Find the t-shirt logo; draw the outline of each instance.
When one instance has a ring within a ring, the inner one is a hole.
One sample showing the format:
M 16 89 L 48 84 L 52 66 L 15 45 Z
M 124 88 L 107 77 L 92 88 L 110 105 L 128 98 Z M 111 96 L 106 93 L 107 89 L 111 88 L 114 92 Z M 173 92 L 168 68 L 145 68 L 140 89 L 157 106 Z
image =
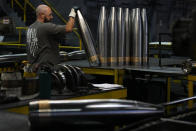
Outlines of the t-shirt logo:
M 35 56 L 37 54 L 38 50 L 38 45 L 37 30 L 34 28 L 29 28 L 27 31 L 27 44 L 28 44 L 27 48 L 30 54 L 30 55 Z

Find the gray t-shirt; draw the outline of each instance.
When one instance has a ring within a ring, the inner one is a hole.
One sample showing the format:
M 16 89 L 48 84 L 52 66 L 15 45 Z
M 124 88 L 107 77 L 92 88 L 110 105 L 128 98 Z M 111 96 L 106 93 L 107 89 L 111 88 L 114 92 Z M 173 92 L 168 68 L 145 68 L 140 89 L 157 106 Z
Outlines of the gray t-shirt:
M 59 40 L 61 36 L 65 35 L 65 25 L 58 25 L 51 23 L 42 23 L 37 21 L 34 23 L 28 28 L 27 33 L 27 48 L 28 60 L 30 64 L 39 64 L 37 65 L 45 64 L 49 64 L 54 65 L 59 63 L 60 62 L 60 58 L 58 44 L 59 46 Z

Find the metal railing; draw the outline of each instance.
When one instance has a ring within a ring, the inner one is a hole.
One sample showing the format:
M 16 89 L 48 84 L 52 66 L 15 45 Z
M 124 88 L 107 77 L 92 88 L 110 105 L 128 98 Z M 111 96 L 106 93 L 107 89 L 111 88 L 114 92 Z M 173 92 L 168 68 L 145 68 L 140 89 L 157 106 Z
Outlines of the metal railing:
M 26 21 L 26 14 L 27 10 L 25 9 L 27 9 L 27 5 L 29 5 L 34 11 L 35 9 L 35 7 L 28 1 L 30 0 L 24 0 L 24 5 L 22 4 L 17 0 L 11 0 L 11 7 L 14 8 L 14 3 L 18 5 L 23 12 L 24 16 L 23 14 L 23 19 L 25 23 Z
M 16 41 L 2 42 L 0 42 L 0 46 L 16 46 L 21 47 L 22 46 L 26 46 L 26 44 L 23 44 L 21 43 L 22 39 L 22 30 L 26 30 L 29 28 L 27 27 L 16 27 L 16 30 L 18 30 L 18 40 Z M 59 48 L 65 48 L 74 49 L 78 49 L 82 50 L 82 48 L 81 43 L 79 47 L 67 46 L 63 46 L 59 44 Z M 75 28 L 72 30 L 77 30 Z
M 21 44 L 22 34 L 22 30 L 26 30 L 28 28 L 26 27 L 16 27 L 16 30 L 18 30 L 18 40 L 16 41 L 2 42 L 0 42 L 0 45 L 9 46 L 26 46 L 26 44 Z
M 26 14 L 27 10 L 26 9 L 28 4 L 34 11 L 36 9 L 29 0 L 24 0 L 24 3 L 22 4 L 17 0 L 11 0 L 11 7 L 14 8 L 14 4 L 17 4 L 19 8 L 23 11 L 23 19 L 25 23 L 26 21 Z M 22 34 L 22 30 L 27 30 L 28 27 L 16 27 L 16 28 L 18 31 L 18 41 L 4 42 L 0 42 L 0 45 L 13 46 L 26 46 L 26 44 L 21 44 Z M 76 47 L 72 46 L 64 46 L 60 45 L 59 48 L 69 48 L 82 50 L 82 40 L 78 32 L 77 33 L 77 28 L 74 28 L 73 31 L 75 35 L 76 35 L 79 40 L 79 46 Z M 66 24 L 67 22 L 59 12 L 46 0 L 40 0 L 42 1 L 52 9 L 52 10 L 59 18 L 60 19 Z

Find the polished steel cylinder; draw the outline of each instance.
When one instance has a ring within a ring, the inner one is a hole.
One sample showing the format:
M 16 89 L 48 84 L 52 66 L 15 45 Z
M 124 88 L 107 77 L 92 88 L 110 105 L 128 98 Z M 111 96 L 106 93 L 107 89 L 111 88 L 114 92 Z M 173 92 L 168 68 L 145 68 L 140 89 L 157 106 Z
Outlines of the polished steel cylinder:
M 123 66 L 125 61 L 125 26 L 124 15 L 123 10 L 122 8 L 118 8 L 117 17 L 117 26 L 118 24 L 117 28 L 118 30 L 117 34 L 118 33 L 117 37 L 118 37 L 117 41 L 118 49 L 118 64 L 119 66 Z
M 133 39 L 132 43 L 133 41 L 132 46 L 133 44 L 132 49 L 132 57 L 131 59 L 132 65 L 139 66 L 141 66 L 142 62 L 142 28 L 141 13 L 139 8 L 136 8 L 133 15 L 135 15 L 132 17 L 134 17 L 132 26 L 133 30 Z
M 37 130 L 44 129 L 55 129 L 62 130 L 62 128 L 71 129 L 75 126 L 80 127 L 75 129 L 80 130 L 79 128 L 87 126 L 89 130 L 89 125 L 93 129 L 100 127 L 106 127 L 106 125 L 112 125 L 114 124 L 121 125 L 135 121 L 144 120 L 142 119 L 152 118 L 156 117 L 157 118 L 164 115 L 164 109 L 160 106 L 155 106 L 151 104 L 144 103 L 136 101 L 129 100 L 107 99 L 96 99 L 92 100 L 43 100 L 33 101 L 29 102 L 29 111 L 28 118 L 31 129 Z M 33 127 L 40 127 L 38 128 L 31 128 Z M 72 128 L 68 128 L 70 125 Z M 58 129 L 59 125 L 61 128 Z M 137 112 L 137 115 L 134 114 Z
M 131 59 L 131 48 L 130 33 L 131 29 L 130 22 L 130 13 L 129 8 L 125 8 L 125 65 L 128 66 L 130 65 Z
M 133 64 L 133 63 L 131 59 L 132 57 L 133 59 L 133 48 L 134 50 L 133 43 L 133 39 L 134 35 L 133 28 L 135 25 L 134 26 L 135 13 L 136 9 L 132 9 L 130 12 L 130 44 L 131 42 L 130 49 L 130 62 L 132 66 Z
M 115 7 L 111 7 L 110 13 L 108 21 L 109 33 L 108 31 L 109 35 L 109 48 L 108 48 L 110 51 L 109 61 L 111 66 L 116 66 L 117 64 L 117 47 L 118 49 L 117 44 L 117 24 L 116 11 Z
M 80 10 L 77 10 L 78 21 L 79 23 L 79 28 L 81 32 L 82 36 L 83 44 L 86 52 L 88 56 L 89 62 L 92 66 L 98 66 L 100 63 L 99 59 L 94 46 L 95 44 L 95 42 L 90 29 L 84 18 L 81 13 Z
M 142 22 L 142 62 L 143 66 L 147 66 L 148 56 L 148 21 L 147 17 L 146 10 L 144 7 L 141 12 Z
M 107 53 L 108 47 L 107 49 L 108 43 L 108 37 L 107 39 L 108 33 L 108 28 L 107 21 L 108 23 L 107 18 L 107 14 L 105 6 L 102 6 L 100 10 L 98 26 L 98 41 L 99 53 L 100 61 L 102 66 L 107 66 L 108 64 L 107 58 L 108 58 Z

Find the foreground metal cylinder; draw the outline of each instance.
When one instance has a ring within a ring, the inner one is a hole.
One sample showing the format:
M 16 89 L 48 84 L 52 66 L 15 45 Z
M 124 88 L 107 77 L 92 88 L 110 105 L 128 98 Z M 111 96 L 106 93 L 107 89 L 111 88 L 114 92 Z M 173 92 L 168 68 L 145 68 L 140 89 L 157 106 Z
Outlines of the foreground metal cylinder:
M 109 39 L 109 46 L 108 50 L 110 50 L 110 52 L 109 61 L 111 66 L 116 66 L 117 64 L 117 24 L 116 11 L 115 7 L 111 7 L 111 9 L 108 21 L 109 33 L 108 31 Z
M 125 65 L 128 66 L 132 63 L 130 63 L 131 61 L 131 42 L 130 39 L 131 41 L 130 37 L 130 33 L 131 29 L 130 26 L 131 28 L 130 21 L 130 13 L 129 8 L 125 8 Z
M 125 31 L 124 16 L 123 10 L 122 8 L 118 8 L 117 19 L 117 26 L 118 24 L 117 28 L 118 30 L 117 34 L 118 33 L 117 37 L 118 37 L 117 41 L 118 49 L 118 64 L 119 66 L 123 66 L 125 61 Z
M 139 8 L 136 8 L 133 15 L 135 15 L 132 17 L 134 17 L 132 26 L 133 28 L 133 32 L 132 37 L 133 35 L 132 48 L 132 56 L 131 61 L 132 65 L 139 66 L 141 66 L 142 62 L 142 28 L 141 17 L 141 13 Z
M 158 117 L 162 116 L 164 112 L 163 109 L 154 105 L 135 101 L 128 100 L 106 99 L 96 99 L 92 100 L 88 99 L 90 100 L 43 100 L 33 101 L 29 103 L 29 117 L 30 125 L 33 126 L 48 126 L 61 124 L 61 125 L 66 127 L 68 125 L 83 125 L 91 125 L 96 124 L 100 125 L 101 124 L 105 125 L 118 124 L 123 124 L 127 123 L 134 122 L 137 120 L 140 120 L 151 117 Z
M 107 57 L 108 59 L 107 53 L 108 47 L 107 49 L 108 43 L 108 37 L 107 39 L 108 33 L 108 28 L 107 21 L 108 23 L 107 18 L 107 14 L 105 6 L 102 6 L 100 12 L 98 26 L 98 37 L 99 53 L 100 61 L 102 66 L 107 66 L 108 64 L 108 62 Z
M 89 62 L 91 65 L 96 66 L 100 64 L 100 62 L 98 58 L 98 56 L 95 49 L 94 44 L 95 43 L 89 27 L 82 15 L 80 11 L 81 10 L 77 10 L 77 14 L 79 23 L 80 30 L 82 35 L 83 42 L 85 49 L 86 52 L 88 56 Z
M 142 62 L 143 66 L 147 66 L 148 60 L 148 21 L 147 17 L 146 10 L 144 7 L 141 12 L 142 22 Z

